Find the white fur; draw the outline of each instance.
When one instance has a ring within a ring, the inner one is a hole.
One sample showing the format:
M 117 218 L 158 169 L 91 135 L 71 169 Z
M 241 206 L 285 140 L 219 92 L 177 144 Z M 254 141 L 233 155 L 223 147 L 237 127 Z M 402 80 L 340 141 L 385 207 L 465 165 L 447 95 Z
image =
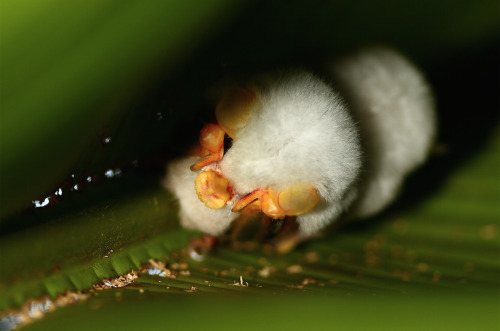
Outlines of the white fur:
M 359 187 L 359 196 L 349 213 L 350 217 L 368 217 L 380 211 L 394 200 L 406 175 L 425 161 L 436 133 L 436 121 L 432 94 L 422 75 L 415 67 L 399 54 L 391 50 L 383 48 L 373 48 L 353 55 L 335 64 L 333 68 L 333 74 L 341 91 L 350 104 L 353 115 L 359 124 L 365 158 L 365 163 Z
M 218 165 L 224 177 L 228 179 L 238 194 L 242 196 L 258 188 L 271 188 L 278 191 L 295 184 L 306 183 L 313 185 L 318 191 L 321 201 L 313 210 L 297 217 L 302 235 L 311 236 L 323 229 L 347 212 L 352 217 L 365 217 L 377 212 L 393 200 L 406 174 L 424 161 L 435 133 L 434 112 L 431 94 L 420 73 L 398 54 L 384 49 L 373 49 L 358 54 L 339 63 L 332 71 L 340 88 L 349 102 L 350 111 L 337 92 L 320 79 L 305 71 L 283 72 L 257 78 L 248 88 L 256 94 L 258 100 L 244 128 L 237 133 L 232 146 Z M 196 228 L 213 235 L 222 234 L 239 214 L 231 212 L 228 206 L 218 210 L 210 210 L 199 201 L 194 189 L 194 181 L 198 173 L 189 171 L 189 167 L 196 159 L 191 158 L 171 163 L 165 184 L 180 200 L 180 216 L 183 226 Z

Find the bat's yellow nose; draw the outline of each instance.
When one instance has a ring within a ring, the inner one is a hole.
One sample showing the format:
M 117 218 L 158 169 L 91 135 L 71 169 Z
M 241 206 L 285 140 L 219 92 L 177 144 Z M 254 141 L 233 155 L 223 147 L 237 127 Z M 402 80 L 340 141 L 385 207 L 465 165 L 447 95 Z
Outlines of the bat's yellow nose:
M 221 176 L 213 171 L 206 171 L 200 173 L 197 177 L 195 181 L 195 189 L 199 199 L 205 203 L 206 207 L 213 209 L 218 209 L 224 207 L 226 203 L 231 197 L 228 188 L 229 183 L 227 179 Z

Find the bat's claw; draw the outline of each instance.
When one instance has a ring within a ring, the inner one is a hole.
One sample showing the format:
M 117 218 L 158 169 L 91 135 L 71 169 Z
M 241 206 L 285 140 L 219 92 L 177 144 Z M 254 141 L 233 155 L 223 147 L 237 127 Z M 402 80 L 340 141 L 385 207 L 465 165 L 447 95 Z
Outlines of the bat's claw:
M 193 171 L 199 171 L 204 167 L 214 162 L 216 162 L 222 159 L 224 151 L 224 140 L 225 132 L 220 126 L 216 124 L 209 123 L 204 126 L 200 132 L 200 139 L 201 151 L 205 151 L 210 154 L 193 164 L 190 168 Z

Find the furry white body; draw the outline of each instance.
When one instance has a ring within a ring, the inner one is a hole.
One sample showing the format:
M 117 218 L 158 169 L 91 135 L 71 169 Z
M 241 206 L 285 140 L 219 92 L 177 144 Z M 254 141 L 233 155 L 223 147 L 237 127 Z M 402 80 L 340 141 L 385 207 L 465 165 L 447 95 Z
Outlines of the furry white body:
M 420 72 L 402 56 L 390 50 L 378 48 L 355 54 L 335 64 L 332 69 L 333 76 L 344 97 L 348 101 L 353 115 L 357 122 L 361 138 L 364 156 L 363 160 L 364 164 L 360 180 L 358 197 L 349 212 L 349 217 L 368 217 L 380 211 L 395 199 L 406 175 L 423 163 L 427 158 L 436 134 L 436 122 L 434 104 L 432 93 Z
M 323 229 L 344 214 L 353 217 L 366 217 L 378 212 L 394 199 L 405 176 L 426 158 L 435 133 L 435 122 L 431 93 L 418 71 L 398 54 L 384 49 L 373 49 L 356 55 L 337 64 L 332 71 L 335 80 L 349 104 L 328 85 L 308 72 L 294 71 L 261 77 L 247 88 L 255 94 L 258 101 L 250 112 L 248 120 L 235 139 L 232 146 L 216 166 L 235 190 L 236 198 L 244 196 L 259 188 L 268 188 L 279 191 L 296 184 L 311 184 L 317 191 L 321 200 L 312 210 L 297 217 L 302 235 L 311 236 Z M 218 210 L 209 209 L 198 198 L 194 188 L 194 181 L 198 173 L 191 171 L 188 166 L 197 159 L 190 158 L 170 163 L 165 184 L 180 200 L 180 216 L 182 225 L 214 235 L 222 234 L 240 214 L 231 212 L 231 203 Z

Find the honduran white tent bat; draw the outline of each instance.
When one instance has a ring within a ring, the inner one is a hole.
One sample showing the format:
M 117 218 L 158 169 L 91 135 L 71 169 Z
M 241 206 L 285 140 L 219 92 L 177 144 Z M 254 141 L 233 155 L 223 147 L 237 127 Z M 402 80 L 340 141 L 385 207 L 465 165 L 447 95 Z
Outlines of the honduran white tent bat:
M 336 63 L 329 68 L 329 84 L 312 73 L 301 70 L 282 71 L 260 76 L 246 85 L 227 89 L 218 102 L 216 109 L 217 124 L 208 124 L 201 130 L 199 155 L 175 161 L 168 165 L 164 185 L 175 194 L 180 203 L 180 219 L 183 226 L 216 236 L 226 231 L 244 208 L 253 208 L 273 219 L 296 216 L 301 238 L 313 236 L 341 217 L 364 218 L 376 214 L 394 200 L 406 176 L 426 159 L 435 135 L 435 114 L 432 94 L 420 72 L 397 52 L 383 48 L 373 48 L 359 52 Z M 233 145 L 224 153 L 224 139 L 230 136 Z

